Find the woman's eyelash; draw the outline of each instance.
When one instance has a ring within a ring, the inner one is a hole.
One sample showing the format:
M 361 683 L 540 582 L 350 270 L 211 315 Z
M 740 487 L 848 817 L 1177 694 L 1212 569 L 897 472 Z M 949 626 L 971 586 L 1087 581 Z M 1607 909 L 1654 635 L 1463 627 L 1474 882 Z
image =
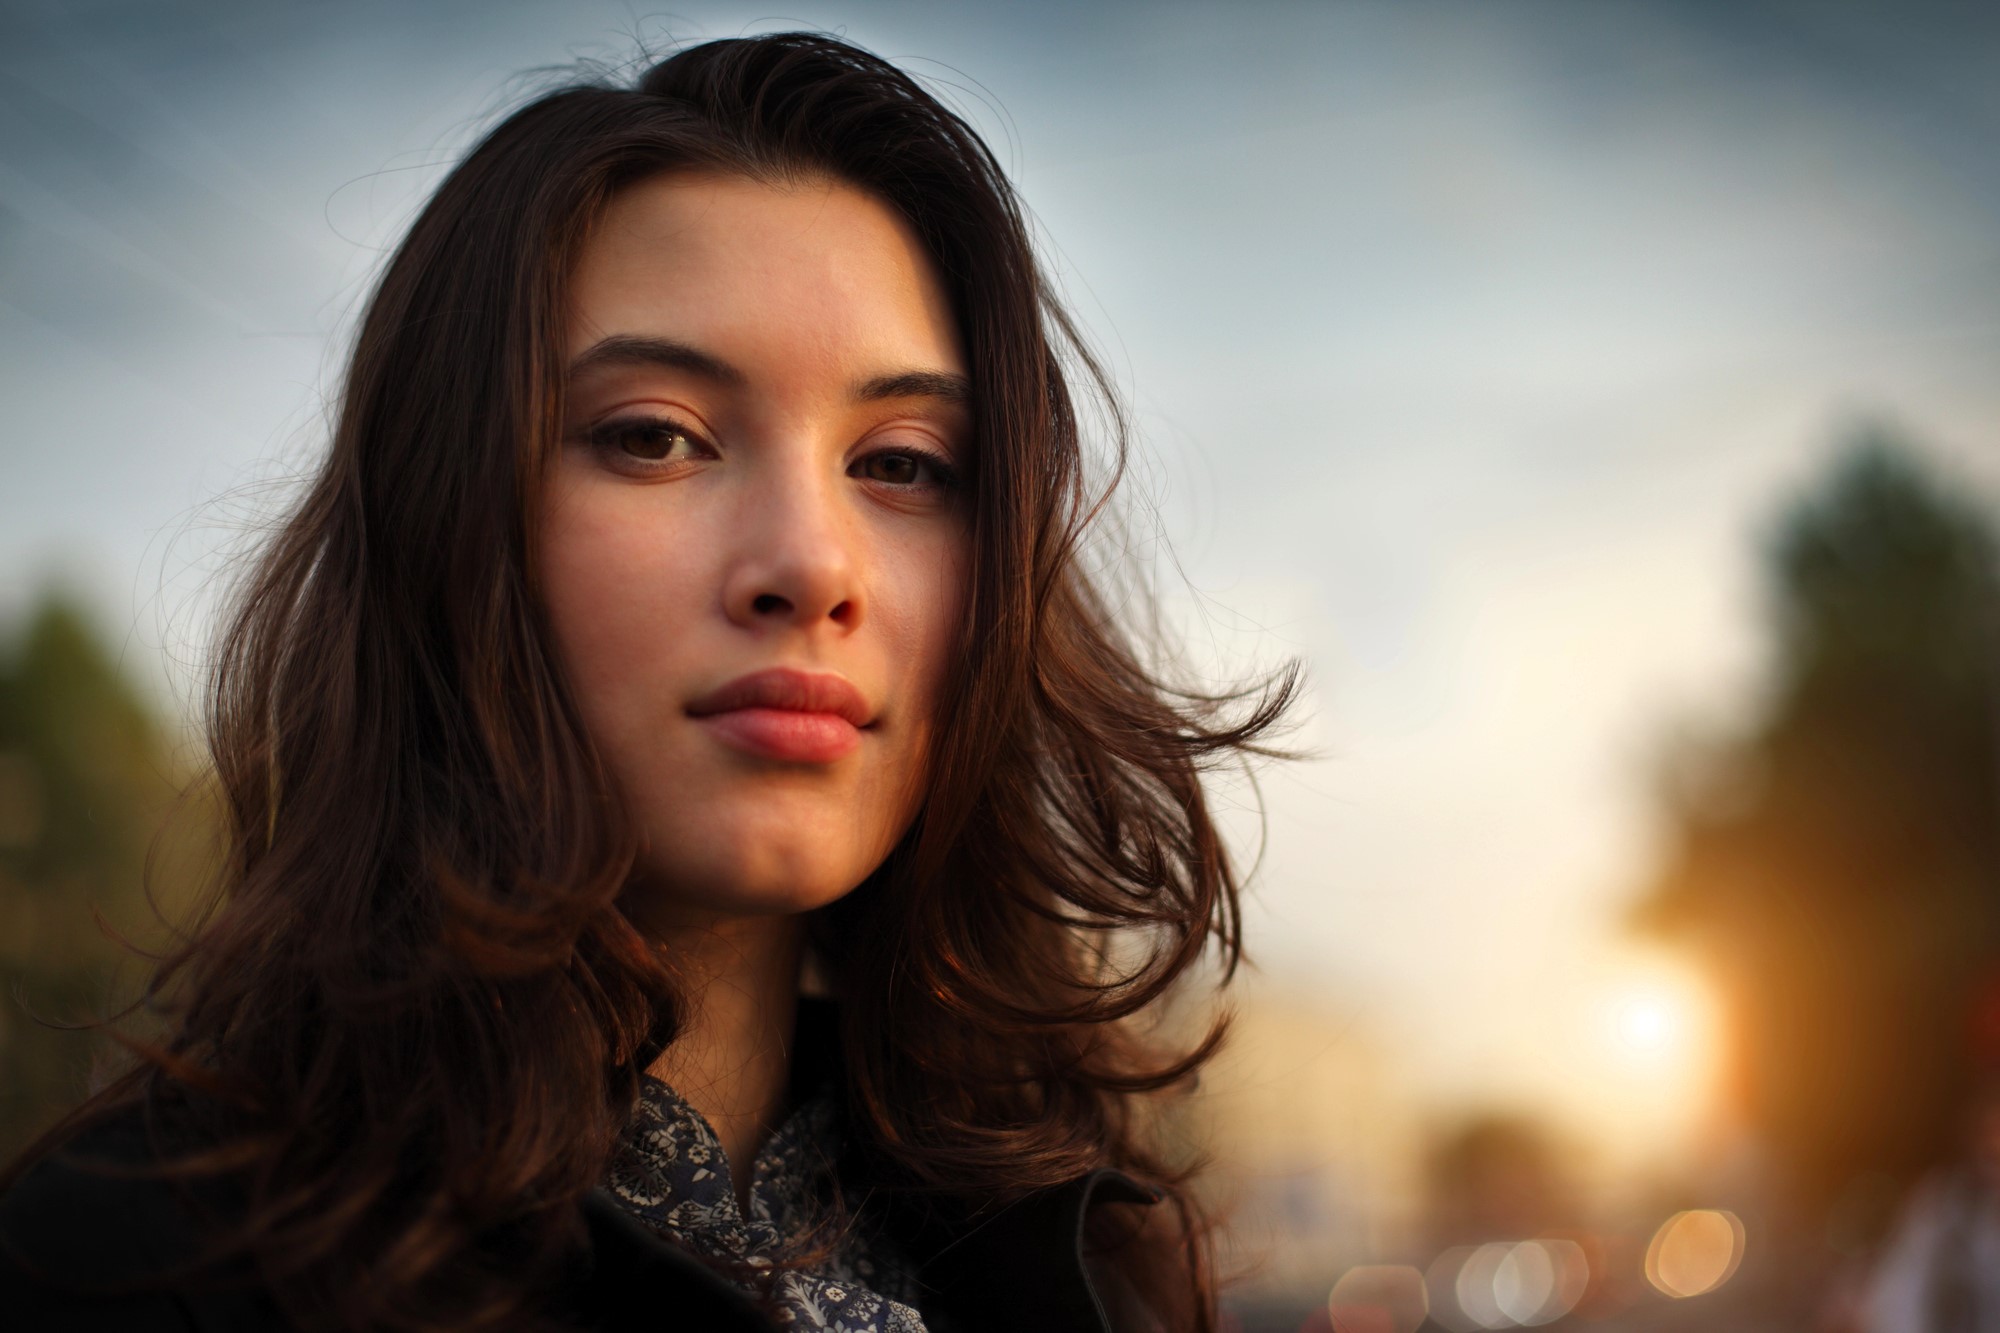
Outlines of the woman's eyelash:
M 898 446 L 877 450 L 859 459 L 855 466 L 865 473 L 871 466 L 887 460 L 910 460 L 930 470 L 933 479 L 930 484 L 940 489 L 948 490 L 956 487 L 959 480 L 959 470 L 948 457 L 929 449 L 913 446 Z M 895 481 L 885 477 L 874 476 L 869 479 L 892 485 L 916 487 L 924 484 L 921 480 Z
M 613 418 L 590 427 L 584 434 L 584 441 L 598 450 L 638 463 L 659 463 L 671 461 L 676 453 L 707 450 L 707 443 L 697 432 L 668 417 L 641 416 Z
M 644 467 L 660 466 L 714 452 L 702 435 L 673 418 L 657 416 L 616 417 L 587 427 L 579 441 L 616 462 Z M 854 462 L 850 473 L 882 484 L 900 488 L 956 490 L 961 480 L 959 467 L 945 454 L 922 446 L 898 445 L 874 450 Z M 897 464 L 905 460 L 929 476 L 898 476 Z

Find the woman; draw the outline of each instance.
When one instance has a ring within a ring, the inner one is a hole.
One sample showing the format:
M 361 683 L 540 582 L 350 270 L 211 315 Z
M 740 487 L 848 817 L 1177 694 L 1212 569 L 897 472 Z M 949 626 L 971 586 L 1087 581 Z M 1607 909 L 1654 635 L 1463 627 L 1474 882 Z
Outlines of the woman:
M 1236 886 L 1198 783 L 1203 766 L 1251 749 L 1289 699 L 1289 676 L 1253 698 L 1175 694 L 1149 674 L 1077 562 L 1090 513 L 1066 365 L 1106 389 L 1037 271 L 1013 193 L 979 138 L 903 73 L 837 40 L 790 34 L 690 47 L 626 88 L 576 87 L 543 97 L 506 120 L 447 178 L 391 261 L 361 323 L 328 461 L 259 566 L 224 646 L 211 726 L 230 854 L 214 907 L 153 983 L 167 1035 L 26 1158 L 0 1211 L 0 1307 L 55 1326 L 429 1328 L 482 1326 L 913 1329 L 1207 1328 L 1214 1315 L 1198 1220 L 1144 1126 L 1142 1095 L 1184 1082 L 1215 1044 L 1156 1051 L 1133 1025 L 1211 946 L 1236 959 Z

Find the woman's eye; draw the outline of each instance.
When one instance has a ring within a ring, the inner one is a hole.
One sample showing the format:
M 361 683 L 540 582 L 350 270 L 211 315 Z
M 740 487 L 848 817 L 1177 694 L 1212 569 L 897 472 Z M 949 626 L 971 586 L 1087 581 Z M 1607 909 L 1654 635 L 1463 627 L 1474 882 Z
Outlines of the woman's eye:
M 593 428 L 588 436 L 591 443 L 613 455 L 643 462 L 667 462 L 698 456 L 704 449 L 697 437 L 676 422 L 657 418 L 633 418 L 605 422 Z
M 855 468 L 856 474 L 868 480 L 893 486 L 913 488 L 921 487 L 944 488 L 953 480 L 951 467 L 942 460 L 921 452 L 900 450 L 876 453 L 861 460 Z

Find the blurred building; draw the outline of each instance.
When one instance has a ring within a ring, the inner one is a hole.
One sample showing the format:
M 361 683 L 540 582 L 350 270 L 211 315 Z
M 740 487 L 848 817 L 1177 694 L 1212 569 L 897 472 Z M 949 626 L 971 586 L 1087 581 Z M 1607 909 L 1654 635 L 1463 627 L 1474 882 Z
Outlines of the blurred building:
M 1393 1050 L 1371 1033 L 1357 1008 L 1344 1008 L 1321 991 L 1294 990 L 1253 978 L 1232 993 L 1235 1018 L 1226 1049 L 1205 1069 L 1194 1115 L 1195 1136 L 1211 1163 L 1203 1181 L 1204 1196 L 1222 1224 L 1219 1247 L 1222 1276 L 1256 1292 L 1322 1302 L 1333 1279 L 1350 1266 L 1402 1254 L 1412 1242 L 1423 1187 L 1422 1128 L 1411 1092 L 1399 1072 Z

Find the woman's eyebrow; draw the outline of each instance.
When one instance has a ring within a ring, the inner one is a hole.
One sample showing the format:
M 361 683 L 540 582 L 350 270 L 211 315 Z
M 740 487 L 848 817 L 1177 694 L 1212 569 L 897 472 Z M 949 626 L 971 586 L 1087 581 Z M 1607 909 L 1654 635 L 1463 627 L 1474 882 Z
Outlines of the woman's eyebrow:
M 608 366 L 656 366 L 684 371 L 727 387 L 740 387 L 749 381 L 744 372 L 722 359 L 691 344 L 672 339 L 635 335 L 612 335 L 588 347 L 571 361 L 567 372 L 572 376 Z M 875 401 L 899 398 L 931 398 L 961 406 L 968 405 L 971 398 L 970 380 L 962 374 L 941 371 L 913 370 L 877 376 L 860 383 L 852 392 L 856 401 Z
M 577 355 L 569 364 L 568 371 L 571 377 L 596 368 L 615 366 L 656 366 L 688 372 L 723 386 L 738 387 L 747 381 L 743 372 L 723 360 L 692 345 L 670 339 L 632 335 L 614 335 L 601 340 Z
M 873 401 L 898 398 L 932 398 L 960 406 L 968 406 L 971 398 L 970 382 L 966 376 L 954 373 L 931 371 L 909 371 L 872 378 L 860 384 L 853 393 L 857 401 Z

